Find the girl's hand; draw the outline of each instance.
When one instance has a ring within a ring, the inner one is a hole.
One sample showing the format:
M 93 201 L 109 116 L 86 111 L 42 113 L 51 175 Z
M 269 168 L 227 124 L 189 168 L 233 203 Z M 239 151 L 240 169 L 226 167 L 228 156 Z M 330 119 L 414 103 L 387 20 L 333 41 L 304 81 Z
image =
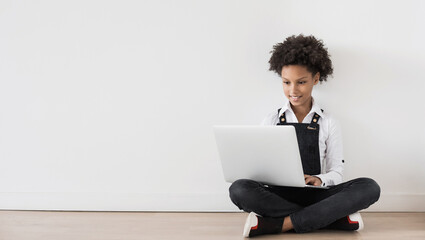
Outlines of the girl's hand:
M 321 186 L 322 182 L 320 178 L 313 176 L 304 174 L 305 182 L 306 185 L 308 185 Z

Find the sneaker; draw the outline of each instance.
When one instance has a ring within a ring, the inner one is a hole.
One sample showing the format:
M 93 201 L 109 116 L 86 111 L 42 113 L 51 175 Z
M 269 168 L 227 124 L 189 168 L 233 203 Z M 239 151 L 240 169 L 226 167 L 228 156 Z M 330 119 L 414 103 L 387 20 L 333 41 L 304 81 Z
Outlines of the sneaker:
M 243 236 L 246 237 L 251 237 L 259 235 L 266 234 L 280 233 L 282 230 L 283 222 L 283 218 L 262 217 L 258 215 L 253 212 L 251 212 L 248 216 L 244 227 Z
M 364 228 L 364 224 L 361 216 L 359 212 L 356 212 L 340 219 L 331 224 L 327 227 L 325 228 L 330 229 L 334 229 L 352 231 L 359 231 L 363 229 Z

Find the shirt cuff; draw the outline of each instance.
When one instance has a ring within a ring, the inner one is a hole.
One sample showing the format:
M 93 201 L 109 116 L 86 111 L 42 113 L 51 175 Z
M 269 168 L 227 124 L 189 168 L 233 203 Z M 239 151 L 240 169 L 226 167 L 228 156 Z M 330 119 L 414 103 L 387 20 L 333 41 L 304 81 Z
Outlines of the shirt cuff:
M 328 185 L 326 178 L 326 177 L 323 176 L 323 174 L 318 174 L 320 175 L 312 175 L 319 178 L 322 182 L 321 186 L 324 187 Z

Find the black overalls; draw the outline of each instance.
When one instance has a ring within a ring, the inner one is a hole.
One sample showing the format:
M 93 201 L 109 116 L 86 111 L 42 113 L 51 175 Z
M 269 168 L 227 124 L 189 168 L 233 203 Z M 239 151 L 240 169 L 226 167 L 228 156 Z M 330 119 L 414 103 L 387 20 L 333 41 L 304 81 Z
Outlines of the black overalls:
M 279 118 L 279 123 L 276 125 L 293 125 L 295 128 L 301 157 L 304 174 L 313 175 L 317 175 L 321 173 L 320 155 L 319 146 L 319 130 L 320 126 L 318 123 L 320 116 L 319 114 L 315 113 L 310 124 L 304 123 L 287 123 L 286 118 L 285 111 Z M 279 114 L 280 109 L 278 109 Z
M 289 215 L 296 232 L 306 232 L 322 228 L 341 218 L 360 210 L 366 208 L 378 200 L 380 195 L 380 187 L 373 179 L 367 178 L 358 178 L 324 189 L 304 188 L 276 186 L 268 186 L 256 181 L 249 179 L 240 179 L 233 182 L 229 189 L 230 197 L 232 201 L 238 208 L 247 212 L 254 212 L 265 217 L 275 217 L 282 218 Z M 316 112 L 310 124 L 300 123 L 287 123 L 285 113 L 283 113 L 279 118 L 277 125 L 293 125 L 296 130 L 297 136 L 304 173 L 311 175 L 316 175 L 321 173 L 319 145 L 319 126 L 318 121 L 320 117 Z

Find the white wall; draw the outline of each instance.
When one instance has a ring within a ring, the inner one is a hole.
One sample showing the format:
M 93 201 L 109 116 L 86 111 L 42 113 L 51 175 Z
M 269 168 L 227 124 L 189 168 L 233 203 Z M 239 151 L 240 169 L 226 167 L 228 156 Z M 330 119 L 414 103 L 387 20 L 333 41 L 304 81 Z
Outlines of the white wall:
M 381 201 L 368 210 L 401 211 L 425 211 L 425 186 L 422 182 L 425 172 L 425 113 L 423 109 L 425 80 L 425 32 L 423 27 L 425 7 L 423 1 L 216 1 L 102 1 L 98 0 L 60 1 L 9 1 L 0 2 L 0 209 L 123 210 L 178 210 L 229 211 L 238 210 L 228 199 L 228 183 L 224 183 L 211 126 L 217 124 L 258 124 L 267 113 L 278 108 L 284 98 L 279 77 L 268 70 L 269 52 L 274 44 L 293 34 L 312 34 L 324 41 L 330 52 L 334 65 L 334 78 L 316 88 L 313 93 L 324 109 L 338 118 L 342 124 L 346 163 L 346 180 L 361 176 L 373 177 L 382 187 Z

